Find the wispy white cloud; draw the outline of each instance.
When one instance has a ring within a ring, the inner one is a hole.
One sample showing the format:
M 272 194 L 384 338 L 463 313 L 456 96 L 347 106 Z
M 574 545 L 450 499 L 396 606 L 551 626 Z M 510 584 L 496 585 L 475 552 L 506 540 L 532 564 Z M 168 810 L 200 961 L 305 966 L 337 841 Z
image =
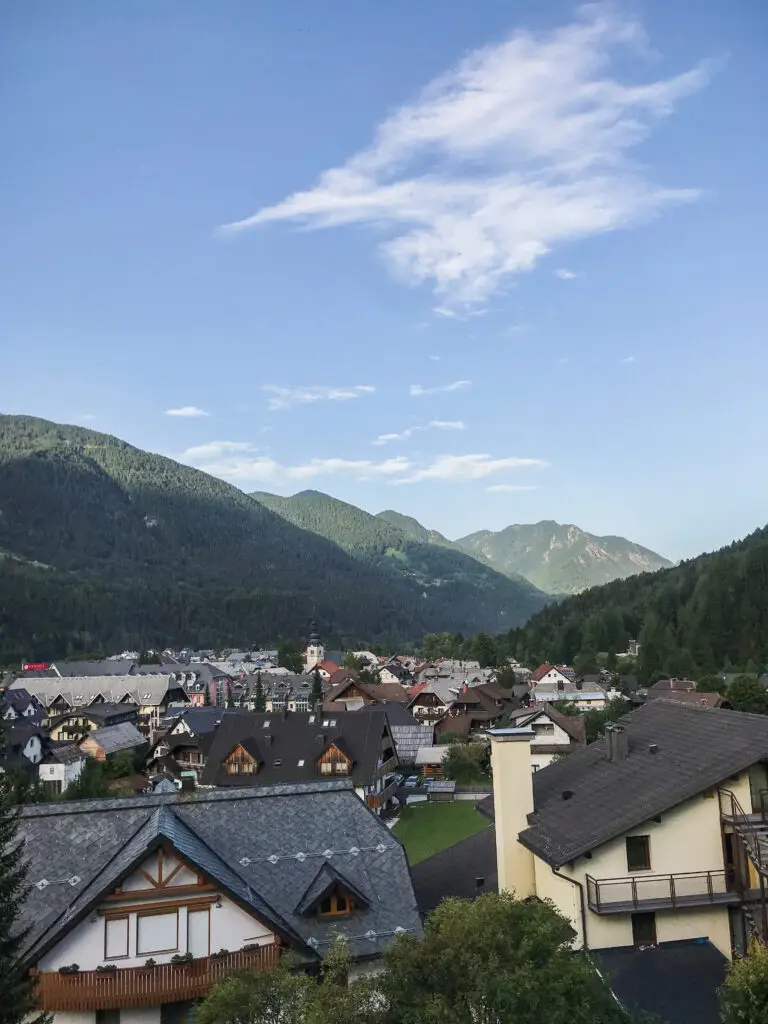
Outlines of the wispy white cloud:
M 466 424 L 461 420 L 453 421 L 431 420 L 428 424 L 407 428 L 400 432 L 385 433 L 378 436 L 372 443 L 378 446 L 382 446 L 389 443 L 403 441 L 410 439 L 416 433 L 421 431 L 438 430 L 466 430 Z
M 394 273 L 410 284 L 429 283 L 440 300 L 439 309 L 456 311 L 480 305 L 518 274 L 531 270 L 546 253 L 565 243 L 632 225 L 654 215 L 672 203 L 698 198 L 698 190 L 657 186 L 642 167 L 632 163 L 628 155 L 659 120 L 673 113 L 680 100 L 705 86 L 711 71 L 705 64 L 671 77 L 641 83 L 619 81 L 615 68 L 617 54 L 629 47 L 642 59 L 646 49 L 642 27 L 609 3 L 582 6 L 573 22 L 548 32 L 515 31 L 507 40 L 471 52 L 452 69 L 432 81 L 416 99 L 396 110 L 377 127 L 372 143 L 339 166 L 324 171 L 316 184 L 225 228 L 233 232 L 274 222 L 291 222 L 318 229 L 365 223 L 384 239 L 380 250 Z
M 414 397 L 429 395 L 444 392 L 454 392 L 471 386 L 472 381 L 466 380 L 459 380 L 446 385 L 430 387 L 425 387 L 419 384 L 411 384 L 409 391 L 409 396 Z
M 188 418 L 193 418 L 208 417 L 210 413 L 196 406 L 185 406 L 178 408 L 165 410 L 164 415 L 175 417 Z
M 633 355 L 628 355 L 621 360 L 621 364 L 627 365 L 632 364 L 636 362 L 636 357 Z
M 441 361 L 441 356 L 437 355 L 429 355 L 428 358 L 432 361 Z
M 516 457 L 494 458 L 486 454 L 472 455 L 442 455 L 426 461 L 417 461 L 405 456 L 382 459 L 314 458 L 300 464 L 285 464 L 248 442 L 216 441 L 187 449 L 177 457 L 180 461 L 244 488 L 263 486 L 287 486 L 316 479 L 346 477 L 361 481 L 381 481 L 396 484 L 412 484 L 427 481 L 471 481 L 520 469 L 540 468 L 546 465 L 542 460 Z
M 478 317 L 486 315 L 488 311 L 486 308 L 476 309 L 466 308 L 460 311 L 449 306 L 437 306 L 432 311 L 438 316 L 445 318 L 458 319 L 463 320 L 472 317 Z
M 579 274 L 566 268 L 561 268 L 554 271 L 555 276 L 562 280 L 571 280 L 575 279 L 580 276 Z
M 465 481 L 481 479 L 507 471 L 529 468 L 543 468 L 546 464 L 543 460 L 530 458 L 510 457 L 493 459 L 489 454 L 471 454 L 467 455 L 439 455 L 431 464 L 414 469 L 408 474 L 392 481 L 399 484 L 409 484 L 432 480 L 448 480 Z
M 536 487 L 532 486 L 507 484 L 495 484 L 485 488 L 486 491 L 491 493 L 522 492 L 536 490 Z
M 261 390 L 271 395 L 268 404 L 270 410 L 283 410 L 299 405 L 305 405 L 320 401 L 348 401 L 375 392 L 375 387 L 368 385 L 356 385 L 344 387 L 315 386 L 299 387 L 291 387 L 275 385 L 263 385 Z

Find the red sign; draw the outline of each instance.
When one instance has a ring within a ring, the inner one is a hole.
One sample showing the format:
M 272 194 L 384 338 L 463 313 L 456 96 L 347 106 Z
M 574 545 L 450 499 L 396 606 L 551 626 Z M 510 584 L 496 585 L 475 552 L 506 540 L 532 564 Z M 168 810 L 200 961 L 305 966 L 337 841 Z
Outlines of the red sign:
M 48 670 L 48 663 L 22 663 L 22 671 L 31 671 Z

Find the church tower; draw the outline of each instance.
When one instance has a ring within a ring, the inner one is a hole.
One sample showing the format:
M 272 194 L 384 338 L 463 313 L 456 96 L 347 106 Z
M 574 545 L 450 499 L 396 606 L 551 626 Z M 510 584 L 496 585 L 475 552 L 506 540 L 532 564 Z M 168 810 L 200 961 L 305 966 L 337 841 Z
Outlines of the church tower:
M 325 649 L 319 637 L 316 621 L 311 622 L 309 642 L 304 654 L 304 673 L 308 674 L 314 667 L 325 659 Z

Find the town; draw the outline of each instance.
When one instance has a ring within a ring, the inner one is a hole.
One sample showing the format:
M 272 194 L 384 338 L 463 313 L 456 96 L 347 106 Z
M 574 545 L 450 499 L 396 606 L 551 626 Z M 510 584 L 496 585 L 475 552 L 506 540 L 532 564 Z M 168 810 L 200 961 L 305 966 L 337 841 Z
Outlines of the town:
M 573 928 L 573 948 L 589 951 L 610 974 L 614 998 L 645 1007 L 644 980 L 674 972 L 678 980 L 665 1020 L 713 1020 L 727 963 L 745 954 L 751 941 L 767 942 L 768 717 L 733 710 L 727 696 L 684 679 L 662 679 L 644 689 L 633 676 L 553 664 L 481 666 L 480 661 L 328 650 L 313 622 L 304 649 L 287 657 L 276 650 L 127 652 L 98 660 L 28 662 L 6 678 L 0 701 L 5 750 L 1 769 L 22 803 L 18 829 L 31 858 L 24 960 L 36 979 L 39 1010 L 60 1015 L 142 1010 L 142 1020 L 154 1020 L 150 1007 L 193 1005 L 233 969 L 273 969 L 286 948 L 310 964 L 327 953 L 336 933 L 345 937 L 350 979 L 368 978 L 396 935 L 423 936 L 423 921 L 447 899 L 477 900 L 499 892 L 549 902 Z M 199 964 L 191 974 L 175 969 L 179 962 Z M 638 657 L 635 641 L 623 657 Z

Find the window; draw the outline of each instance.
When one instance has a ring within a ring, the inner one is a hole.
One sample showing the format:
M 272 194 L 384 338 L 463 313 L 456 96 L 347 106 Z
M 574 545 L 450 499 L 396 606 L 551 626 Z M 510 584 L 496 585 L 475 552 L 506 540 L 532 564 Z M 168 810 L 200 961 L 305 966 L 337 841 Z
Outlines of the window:
M 321 762 L 320 769 L 322 774 L 330 774 L 332 770 L 332 766 L 330 762 Z
M 346 762 L 335 762 L 334 768 L 337 774 L 345 774 L 347 771 L 347 766 Z
M 120 1024 L 120 1009 L 103 1009 L 101 1010 L 96 1010 L 95 1017 L 95 1024 Z
M 551 723 L 543 723 L 539 724 L 536 724 L 533 726 L 535 733 L 550 734 L 554 733 L 554 725 Z
M 633 941 L 634 946 L 647 946 L 656 944 L 656 934 L 655 913 L 651 912 L 631 914 Z
M 105 936 L 104 959 L 108 961 L 119 958 L 123 958 L 129 956 L 128 941 L 128 934 L 129 920 L 128 916 L 105 918 Z
M 636 871 L 649 870 L 651 866 L 649 835 L 629 837 L 626 840 L 627 866 L 629 871 Z
M 318 908 L 318 912 L 319 916 L 342 916 L 348 914 L 355 909 L 355 904 L 353 899 L 341 891 L 335 890 L 321 902 Z
M 175 952 L 178 948 L 178 913 L 175 909 L 170 912 L 161 912 L 150 914 L 140 914 L 137 918 L 137 931 L 136 956 L 147 955 L 159 952 Z

